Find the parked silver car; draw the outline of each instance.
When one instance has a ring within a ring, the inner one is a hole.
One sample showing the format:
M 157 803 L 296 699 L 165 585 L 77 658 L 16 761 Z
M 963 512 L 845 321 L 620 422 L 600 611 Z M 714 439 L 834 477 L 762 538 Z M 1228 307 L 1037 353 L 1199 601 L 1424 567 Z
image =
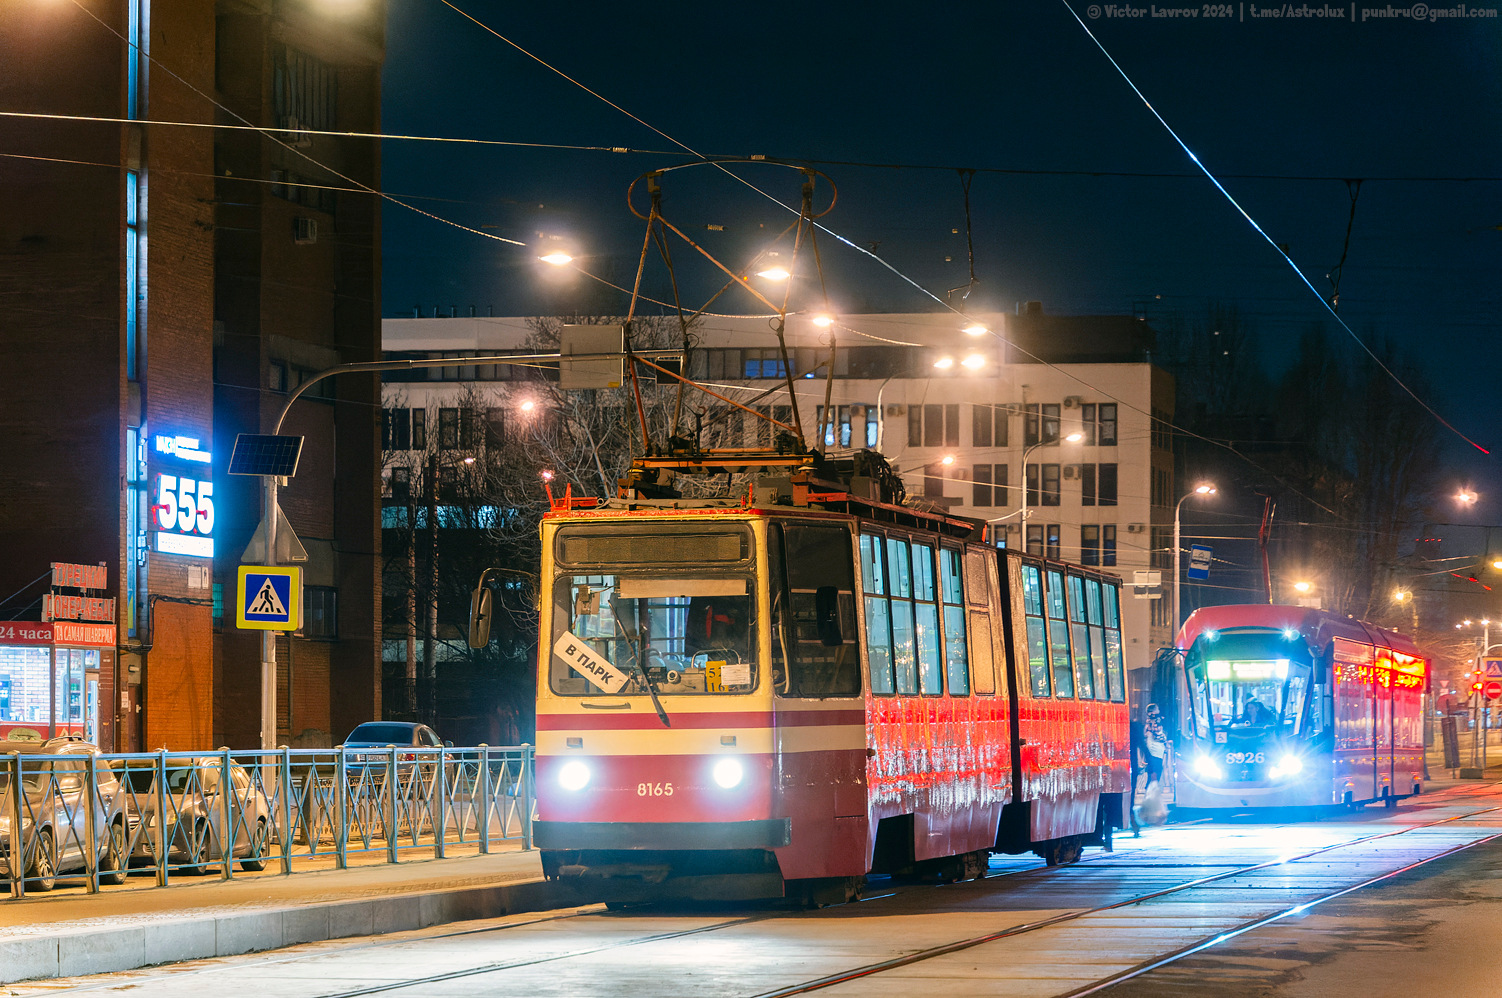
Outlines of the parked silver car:
M 165 772 L 165 817 L 158 832 L 158 796 L 154 782 L 155 771 L 133 773 L 136 790 L 131 796 L 132 860 L 156 862 L 159 841 L 167 849 L 167 862 L 190 874 L 203 874 L 223 860 L 226 843 L 233 839 L 231 854 L 245 871 L 264 870 L 271 836 L 272 816 L 268 802 L 245 768 L 232 762 L 229 766 L 229 799 L 224 798 L 224 760 L 222 756 L 170 757 Z M 226 804 L 229 823 L 226 827 Z
M 126 834 L 125 795 L 114 771 L 96 746 L 69 736 L 42 742 L 0 740 L 0 848 L 0 876 L 7 880 L 19 869 L 28 890 L 51 891 L 59 873 L 88 870 L 91 864 L 97 864 L 101 884 L 121 884 L 126 876 Z M 19 836 L 13 833 L 15 762 L 20 758 L 21 783 Z M 88 786 L 89 757 L 94 756 L 94 786 Z M 93 810 L 93 842 L 89 837 L 89 812 Z M 22 851 L 18 862 L 11 854 L 13 847 Z

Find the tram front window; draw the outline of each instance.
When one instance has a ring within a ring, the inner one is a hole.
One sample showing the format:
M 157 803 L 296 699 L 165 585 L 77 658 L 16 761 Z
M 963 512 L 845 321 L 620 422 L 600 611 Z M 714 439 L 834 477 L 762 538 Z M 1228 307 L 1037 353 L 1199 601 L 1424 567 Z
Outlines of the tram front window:
M 1195 725 L 1203 737 L 1211 727 L 1219 731 L 1244 732 L 1279 730 L 1295 735 L 1302 733 L 1311 672 L 1309 665 L 1284 659 L 1262 660 L 1211 659 L 1194 664 L 1189 670 L 1190 687 L 1195 691 Z
M 643 674 L 659 694 L 735 694 L 753 691 L 757 678 L 753 652 L 754 592 L 750 576 L 666 577 L 629 574 L 563 574 L 555 579 L 550 677 L 552 690 L 560 695 L 643 694 L 649 692 Z

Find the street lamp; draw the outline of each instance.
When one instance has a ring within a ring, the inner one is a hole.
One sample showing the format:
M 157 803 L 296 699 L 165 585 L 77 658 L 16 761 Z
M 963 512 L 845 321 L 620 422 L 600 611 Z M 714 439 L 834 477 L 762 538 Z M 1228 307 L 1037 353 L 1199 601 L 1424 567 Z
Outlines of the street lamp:
M 1301 594 L 1307 594 L 1311 588 L 1311 583 L 1302 580 L 1294 583 L 1293 588 Z
M 1027 550 L 1026 521 L 1029 515 L 1028 506 L 1027 459 L 1031 452 L 1042 446 L 1056 444 L 1060 442 L 1059 440 L 1041 440 L 1025 448 L 1022 455 L 1021 470 L 1022 481 L 1021 486 L 1022 496 L 1019 521 L 1023 533 L 1022 540 L 1022 549 L 1025 554 Z M 1062 438 L 1062 442 L 1073 443 L 1078 443 L 1083 440 L 1084 436 L 1082 432 L 1073 432 Z M 1040 472 L 1040 494 L 1042 484 Z
M 1179 499 L 1175 507 L 1173 538 L 1173 604 L 1174 610 L 1173 625 L 1175 632 L 1182 623 L 1180 595 L 1181 594 L 1180 565 L 1181 506 L 1187 500 L 1197 496 L 1202 497 L 1216 494 L 1217 490 L 1211 483 L 1201 483 L 1190 492 Z

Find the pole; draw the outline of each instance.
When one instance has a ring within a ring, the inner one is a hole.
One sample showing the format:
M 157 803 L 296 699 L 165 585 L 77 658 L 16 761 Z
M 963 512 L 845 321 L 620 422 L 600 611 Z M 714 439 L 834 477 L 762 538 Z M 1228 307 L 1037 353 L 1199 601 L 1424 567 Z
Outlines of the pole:
M 437 455 L 429 455 L 425 482 L 428 493 L 427 513 L 429 542 L 429 591 L 427 599 L 423 673 L 424 685 L 422 722 L 431 726 L 436 723 L 436 666 L 439 569 L 438 564 L 437 489 Z
M 1178 502 L 1175 507 L 1173 531 L 1173 544 L 1172 559 L 1173 581 L 1172 591 L 1173 595 L 1173 610 L 1172 625 L 1173 633 L 1176 635 L 1183 622 L 1181 611 L 1180 551 L 1181 545 L 1181 514 L 1182 504 L 1189 496 L 1184 496 Z
M 276 630 L 264 630 L 262 634 L 261 677 L 261 716 L 260 720 L 261 748 L 267 751 L 275 749 L 277 696 L 276 683 Z M 265 476 L 265 496 L 263 516 L 263 531 L 266 544 L 265 566 L 275 567 L 277 563 L 276 540 L 278 480 L 276 476 Z M 300 594 L 292 593 L 290 597 L 296 600 Z M 244 598 L 239 593 L 236 598 Z

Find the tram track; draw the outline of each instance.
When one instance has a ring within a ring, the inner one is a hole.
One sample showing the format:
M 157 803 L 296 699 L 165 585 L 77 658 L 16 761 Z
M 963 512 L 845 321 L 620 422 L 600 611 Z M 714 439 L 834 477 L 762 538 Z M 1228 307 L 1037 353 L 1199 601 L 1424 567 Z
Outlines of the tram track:
M 758 994 L 751 998 L 790 998 L 894 970 L 1005 939 L 1031 933 L 1262 870 L 1307 860 L 1338 850 L 1502 810 L 1494 806 L 1332 844 L 1295 855 L 1246 866 L 1102 905 L 964 939 Z M 1457 846 L 1396 870 L 1252 921 L 1244 925 L 1102 981 L 1068 993 L 1063 998 L 1094 994 L 1108 986 L 1143 974 L 1268 923 L 1350 893 L 1438 859 L 1502 837 L 1502 832 Z
M 1034 932 L 1264 870 L 1312 859 L 1329 853 L 1502 810 L 1502 806 L 1491 806 L 1349 839 L 1259 863 L 1245 864 L 1116 901 L 955 941 L 761 993 L 754 998 L 780 998 L 809 993 L 994 942 Z M 713 933 L 789 915 L 788 911 L 775 909 L 675 931 L 653 933 L 541 956 L 508 960 L 322 994 L 322 998 L 355 998 L 578 959 L 613 951 Z M 1070 994 L 1086 995 L 1184 958 L 1224 940 L 1446 856 L 1502 836 L 1501 832 L 1306 902 L 1282 909 Z M 338 949 L 340 955 L 498 933 L 588 917 L 611 917 L 598 905 L 577 910 L 510 922 L 367 943 Z M 1196 866 L 1218 867 L 1224 864 L 1112 863 L 1121 857 L 1104 852 L 1065 867 L 1034 866 L 991 873 L 984 879 L 1005 880 L 1085 867 L 1106 868 L 1117 865 L 1138 869 Z M 906 884 L 858 899 L 850 904 L 872 904 L 929 890 L 958 886 L 952 883 Z M 92 993 L 141 987 L 142 977 L 127 981 L 101 982 L 48 991 L 49 995 Z M 255 960 L 255 967 L 283 966 L 328 957 L 327 949 Z M 173 976 L 210 974 L 240 965 L 213 964 L 174 972 Z M 648 916 L 662 910 L 646 905 L 636 913 Z

